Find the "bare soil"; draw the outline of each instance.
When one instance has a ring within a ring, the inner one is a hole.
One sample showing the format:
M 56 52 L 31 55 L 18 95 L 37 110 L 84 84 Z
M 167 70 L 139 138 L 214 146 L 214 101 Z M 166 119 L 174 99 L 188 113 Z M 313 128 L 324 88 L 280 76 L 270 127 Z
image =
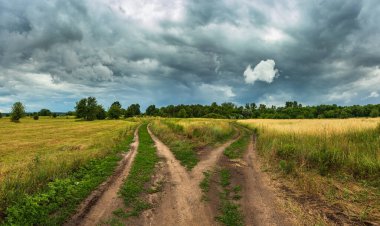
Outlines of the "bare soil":
M 134 137 L 134 142 L 130 145 L 130 150 L 127 154 L 123 154 L 123 157 L 113 175 L 109 178 L 103 183 L 86 198 L 81 204 L 76 212 L 74 216 L 65 223 L 66 226 L 79 225 L 91 226 L 101 223 L 103 219 L 107 219 L 112 217 L 112 212 L 117 209 L 123 206 L 123 200 L 118 196 L 118 192 L 123 183 L 123 182 L 128 175 L 135 157 L 139 143 L 138 134 L 138 129 L 135 130 Z
M 213 166 L 224 149 L 219 148 L 216 152 L 212 151 L 210 153 L 210 159 L 203 164 L 199 163 L 200 166 L 196 167 L 189 173 L 174 156 L 167 146 L 164 144 L 149 130 L 149 132 L 156 145 L 157 150 L 159 155 L 166 159 L 167 168 L 169 173 L 169 185 L 164 187 L 165 191 L 160 204 L 155 210 L 149 221 L 146 225 L 217 225 L 214 219 L 210 208 L 206 203 L 202 202 L 202 193 L 199 184 L 203 170 Z M 222 145 L 226 147 L 229 145 Z

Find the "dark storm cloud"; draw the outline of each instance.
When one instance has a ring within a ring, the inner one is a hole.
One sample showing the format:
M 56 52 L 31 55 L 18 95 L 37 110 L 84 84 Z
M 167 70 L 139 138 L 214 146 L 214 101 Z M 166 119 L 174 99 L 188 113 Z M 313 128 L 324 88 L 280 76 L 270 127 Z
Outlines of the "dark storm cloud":
M 230 101 L 240 104 L 247 102 L 264 102 L 268 104 L 281 104 L 285 100 L 295 99 L 307 104 L 334 103 L 343 104 L 372 103 L 380 100 L 374 93 L 379 92 L 380 72 L 380 32 L 378 28 L 380 7 L 376 0 L 349 1 L 339 0 L 332 1 L 322 0 L 300 1 L 296 0 L 280 1 L 249 0 L 199 1 L 139 1 L 117 0 L 69 1 L 47 0 L 36 1 L 16 0 L 10 1 L 0 0 L 0 111 L 7 111 L 11 102 L 19 100 L 28 101 L 32 111 L 42 106 L 64 110 L 72 109 L 76 99 L 88 95 L 95 95 L 105 106 L 116 99 L 125 104 L 139 102 L 144 106 L 154 103 L 158 105 L 185 103 L 204 103 Z M 248 85 L 244 80 L 243 73 L 249 64 L 254 67 L 266 59 L 273 60 L 279 75 L 270 82 L 258 81 Z

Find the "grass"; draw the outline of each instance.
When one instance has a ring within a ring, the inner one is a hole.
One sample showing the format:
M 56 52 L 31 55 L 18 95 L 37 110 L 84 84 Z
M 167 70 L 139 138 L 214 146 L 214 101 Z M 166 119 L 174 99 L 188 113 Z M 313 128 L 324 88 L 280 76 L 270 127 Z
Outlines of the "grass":
M 132 216 L 137 216 L 144 210 L 150 208 L 150 204 L 145 202 L 140 196 L 144 193 L 148 193 L 149 189 L 146 188 L 146 184 L 151 181 L 151 178 L 154 172 L 155 166 L 159 159 L 157 155 L 153 140 L 151 138 L 147 130 L 147 124 L 145 123 L 140 127 L 139 132 L 139 141 L 140 141 L 137 153 L 133 164 L 130 172 L 125 182 L 120 190 L 120 193 L 124 200 L 126 206 L 130 208 L 130 211 L 126 212 L 122 210 L 115 213 L 117 216 L 125 218 Z
M 234 142 L 224 150 L 224 155 L 230 159 L 234 159 L 241 158 L 245 151 L 247 150 L 251 136 L 251 133 L 245 129 L 241 129 L 241 133 L 242 133 L 239 139 Z
M 244 225 L 243 216 L 240 207 L 234 200 L 241 198 L 240 197 L 239 193 L 241 189 L 239 185 L 231 188 L 231 174 L 229 170 L 224 168 L 220 170 L 220 185 L 223 190 L 220 194 L 220 205 L 219 209 L 221 214 L 215 218 L 225 225 L 230 226 L 240 226 Z
M 47 188 L 49 183 L 57 179 L 61 179 L 68 178 L 91 160 L 113 155 L 116 151 L 121 149 L 126 150 L 129 143 L 133 136 L 133 132 L 137 123 L 125 121 L 102 121 L 86 122 L 63 118 L 55 119 L 40 116 L 40 120 L 34 120 L 31 118 L 25 118 L 19 123 L 11 123 L 8 118 L 0 118 L 0 129 L 2 132 L 0 139 L 0 219 L 4 217 L 6 208 L 22 199 L 26 195 L 32 195 L 42 191 Z
M 32 194 L 19 194 L 18 198 L 13 200 L 6 210 L 6 214 L 5 225 L 60 225 L 74 212 L 78 204 L 85 198 L 101 183 L 112 174 L 121 157 L 118 153 L 129 150 L 128 146 L 131 142 L 133 138 L 133 131 L 129 130 L 117 139 L 120 141 L 116 143 L 106 156 L 92 159 L 83 164 L 71 172 L 67 172 L 67 176 L 55 178 L 44 187 L 38 191 Z
M 355 219 L 380 221 L 380 119 L 359 119 L 299 120 L 239 120 L 240 123 L 257 130 L 257 151 L 269 165 L 272 170 L 279 172 L 286 176 L 282 177 L 287 185 L 305 194 L 310 195 L 333 205 L 337 205 L 345 210 L 345 214 Z
M 206 147 L 214 147 L 230 138 L 235 132 L 230 122 L 226 120 L 195 119 L 160 119 L 153 122 L 151 127 L 153 132 L 166 144 L 167 144 L 177 159 L 190 171 L 199 161 L 199 158 L 196 151 Z
M 351 119 L 347 120 L 279 120 L 277 125 L 270 119 L 267 124 L 264 120 L 260 120 L 255 124 L 250 124 L 259 128 L 259 138 L 257 144 L 258 151 L 269 158 L 286 161 L 292 161 L 298 166 L 302 166 L 311 170 L 316 170 L 323 176 L 329 174 L 344 174 L 356 179 L 364 179 L 371 180 L 375 184 L 379 182 L 380 168 L 380 125 L 378 125 L 379 120 Z M 283 161 L 281 165 L 285 165 Z

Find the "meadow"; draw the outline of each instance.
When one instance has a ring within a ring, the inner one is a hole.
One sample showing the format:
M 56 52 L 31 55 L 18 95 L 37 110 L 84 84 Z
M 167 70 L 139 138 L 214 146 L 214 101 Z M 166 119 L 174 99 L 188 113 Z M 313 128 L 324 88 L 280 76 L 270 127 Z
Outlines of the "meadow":
M 65 178 L 70 176 L 76 171 L 94 159 L 101 159 L 111 155 L 117 149 L 128 150 L 128 145 L 133 137 L 133 132 L 138 123 L 124 120 L 113 121 L 109 120 L 88 122 L 77 120 L 73 118 L 60 118 L 40 117 L 39 121 L 31 118 L 23 118 L 20 123 L 16 123 L 10 122 L 9 118 L 4 118 L 0 119 L 0 129 L 1 133 L 0 140 L 0 216 L 4 214 L 5 208 L 14 203 L 26 194 L 33 194 L 46 188 L 48 183 L 58 178 Z
M 119 214 L 123 222 L 132 217 L 137 217 L 146 209 L 159 207 L 146 202 L 152 177 L 156 172 L 158 159 L 154 143 L 148 132 L 147 127 L 167 146 L 188 174 L 192 174 L 197 164 L 208 158 L 210 152 L 226 142 L 232 142 L 222 150 L 220 158 L 214 167 L 203 172 L 204 178 L 199 184 L 204 200 L 211 199 L 210 205 L 215 205 L 215 219 L 226 225 L 243 225 L 246 218 L 241 212 L 252 209 L 243 203 L 249 191 L 241 190 L 247 184 L 242 175 L 245 164 L 239 165 L 245 161 L 249 143 L 254 144 L 263 166 L 262 170 L 268 172 L 284 189 L 284 207 L 301 224 L 328 224 L 334 221 L 322 214 L 334 210 L 333 216 L 341 216 L 359 224 L 380 221 L 380 118 L 332 119 L 286 119 L 282 120 L 266 119 L 231 120 L 224 119 L 138 118 L 123 120 L 106 120 L 84 121 L 73 118 L 60 117 L 56 118 L 40 117 L 41 119 L 23 118 L 20 123 L 11 123 L 8 117 L 0 119 L 0 215 L 0 221 L 6 219 L 7 224 L 59 225 L 73 213 L 80 202 L 112 174 L 121 158 L 120 153 L 127 151 L 135 130 L 140 125 L 139 136 L 140 144 L 129 175 L 120 189 L 119 193 L 127 208 L 115 210 L 115 215 Z
M 257 131 L 256 149 L 266 162 L 268 169 L 276 171 L 286 176 L 286 181 L 290 187 L 307 195 L 316 197 L 326 202 L 340 206 L 347 215 L 361 220 L 374 219 L 379 220 L 380 214 L 380 119 L 358 118 L 352 119 L 275 120 L 265 119 L 240 120 L 238 122 Z

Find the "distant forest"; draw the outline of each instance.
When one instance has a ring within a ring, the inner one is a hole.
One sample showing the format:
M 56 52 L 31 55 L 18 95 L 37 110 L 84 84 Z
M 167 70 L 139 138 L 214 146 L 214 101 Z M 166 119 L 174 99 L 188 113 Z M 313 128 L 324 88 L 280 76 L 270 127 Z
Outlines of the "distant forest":
M 380 104 L 376 104 L 346 106 L 329 105 L 307 106 L 303 106 L 296 101 L 287 101 L 284 106 L 279 107 L 275 106 L 268 107 L 264 104 L 249 103 L 244 106 L 239 106 L 233 103 L 227 102 L 219 105 L 215 102 L 210 105 L 202 105 L 198 104 L 192 105 L 170 105 L 158 108 L 154 105 L 150 105 L 143 114 L 140 110 L 140 105 L 136 103 L 125 108 L 117 101 L 112 104 L 107 110 L 102 106 L 98 104 L 96 98 L 92 97 L 82 99 L 76 103 L 75 111 L 70 111 L 66 113 L 51 112 L 49 109 L 42 109 L 38 112 L 28 113 L 25 115 L 34 116 L 50 116 L 55 117 L 59 115 L 75 116 L 86 120 L 105 119 L 114 119 L 138 116 L 156 116 L 165 117 L 188 118 L 209 118 L 232 119 L 266 118 L 269 119 L 298 119 L 329 118 L 373 117 L 380 117 Z
M 283 107 L 270 106 L 270 108 L 264 104 L 257 105 L 254 103 L 247 104 L 244 106 L 238 106 L 232 103 L 223 103 L 220 105 L 213 103 L 210 105 L 170 105 L 165 107 L 157 108 L 153 105 L 149 106 L 146 111 L 146 115 L 169 117 L 175 117 L 184 118 L 193 117 L 216 118 L 227 118 L 234 119 L 255 118 L 284 119 L 301 119 L 306 118 L 310 119 L 315 118 L 339 118 L 362 117 L 379 117 L 380 104 L 372 105 L 371 104 L 362 106 L 358 105 L 350 106 L 325 105 L 311 106 L 303 106 L 296 101 L 287 101 Z

